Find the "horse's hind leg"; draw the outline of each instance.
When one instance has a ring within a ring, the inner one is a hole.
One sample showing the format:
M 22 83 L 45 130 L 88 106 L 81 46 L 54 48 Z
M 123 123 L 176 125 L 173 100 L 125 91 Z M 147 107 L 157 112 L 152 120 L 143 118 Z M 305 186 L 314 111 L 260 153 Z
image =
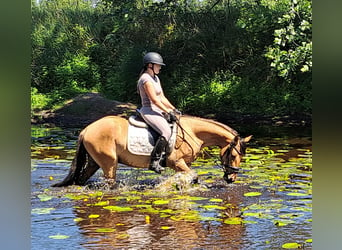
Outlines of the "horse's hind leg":
M 99 152 L 89 145 L 87 149 L 90 154 L 92 157 L 92 161 L 94 161 L 94 165 L 95 164 L 103 170 L 104 176 L 108 181 L 113 183 L 115 182 L 117 166 L 118 163 L 116 154 L 115 154 L 110 150 Z
M 78 179 L 76 184 L 79 185 L 84 185 L 89 178 L 99 169 L 99 165 L 93 160 L 91 156 L 88 155 L 88 159 L 87 163 L 85 167 L 80 174 L 79 178 Z
M 118 158 L 116 151 L 116 147 L 114 139 L 111 137 L 107 137 L 103 138 L 102 136 L 103 132 L 98 134 L 98 131 L 94 130 L 91 135 L 89 130 L 87 134 L 84 139 L 84 145 L 88 153 L 91 157 L 93 161 L 95 161 L 97 165 L 103 170 L 104 176 L 108 182 L 115 182 Z
M 102 157 L 98 159 L 97 160 L 103 171 L 104 175 L 104 176 L 107 180 L 107 182 L 111 182 L 114 183 L 116 178 L 116 173 L 118 161 L 117 162 L 117 157 L 113 154 L 104 154 L 100 156 Z

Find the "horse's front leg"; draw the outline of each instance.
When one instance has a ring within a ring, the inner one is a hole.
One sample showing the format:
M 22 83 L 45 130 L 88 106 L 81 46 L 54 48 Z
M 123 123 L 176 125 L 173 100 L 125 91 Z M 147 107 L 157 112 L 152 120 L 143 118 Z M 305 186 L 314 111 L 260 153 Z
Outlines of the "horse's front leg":
M 179 159 L 174 162 L 174 169 L 178 172 L 190 172 L 194 171 L 190 168 L 190 164 L 188 165 L 183 158 Z
M 196 172 L 190 168 L 190 164 L 188 165 L 183 158 L 179 159 L 174 162 L 174 168 L 177 172 L 185 174 L 192 178 L 192 183 L 197 183 L 198 181 L 198 176 Z

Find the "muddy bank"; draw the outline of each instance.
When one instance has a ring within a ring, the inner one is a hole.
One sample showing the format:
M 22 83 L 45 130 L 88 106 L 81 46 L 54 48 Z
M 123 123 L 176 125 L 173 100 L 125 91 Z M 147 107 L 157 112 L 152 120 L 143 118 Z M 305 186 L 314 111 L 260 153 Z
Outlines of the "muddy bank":
M 44 124 L 53 126 L 68 127 L 83 127 L 100 118 L 109 115 L 116 115 L 124 117 L 128 117 L 130 115 L 135 113 L 137 106 L 131 103 L 125 103 L 107 99 L 98 93 L 85 93 L 87 94 L 82 94 L 70 100 L 66 101 L 62 107 L 55 110 L 44 110 L 37 112 L 35 112 L 31 119 L 31 124 Z M 215 116 L 208 115 L 208 118 L 213 118 L 224 123 L 231 124 L 254 124 L 265 125 L 288 126 L 311 126 L 311 115 L 303 116 L 264 116 L 246 115 L 242 116 L 238 114 L 222 114 Z
M 66 101 L 62 107 L 55 110 L 43 110 L 35 113 L 31 119 L 31 124 L 47 124 L 63 127 L 81 127 L 85 126 L 94 121 L 102 117 L 109 115 L 116 115 L 124 117 L 128 117 L 130 114 L 134 113 L 137 107 L 133 104 L 129 103 L 124 103 L 107 99 L 98 93 L 85 93 L 87 94 L 82 94 L 70 100 Z

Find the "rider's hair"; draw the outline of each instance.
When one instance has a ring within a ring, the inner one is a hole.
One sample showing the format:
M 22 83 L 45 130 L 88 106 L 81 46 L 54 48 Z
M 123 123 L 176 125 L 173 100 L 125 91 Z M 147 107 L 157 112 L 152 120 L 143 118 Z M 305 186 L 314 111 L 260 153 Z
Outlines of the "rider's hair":
M 139 79 L 143 73 L 147 70 L 148 66 L 148 64 L 144 65 L 141 69 L 141 70 L 139 74 Z

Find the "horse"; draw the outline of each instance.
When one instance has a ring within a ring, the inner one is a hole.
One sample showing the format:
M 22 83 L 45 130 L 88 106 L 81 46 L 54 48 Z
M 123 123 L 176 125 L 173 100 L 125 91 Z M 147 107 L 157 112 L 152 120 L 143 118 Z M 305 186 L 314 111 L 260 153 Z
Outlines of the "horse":
M 81 131 L 78 138 L 76 154 L 73 160 L 67 176 L 60 182 L 51 186 L 55 187 L 59 187 L 71 185 L 84 185 L 91 176 L 100 168 L 102 168 L 105 179 L 110 182 L 115 183 L 116 175 L 116 171 L 119 163 L 137 168 L 148 168 L 150 161 L 150 155 L 137 155 L 133 154 L 128 150 L 127 142 L 129 122 L 127 119 L 119 116 L 106 116 L 91 123 Z M 174 148 L 168 155 L 166 159 L 166 166 L 171 168 L 178 172 L 185 173 L 194 173 L 195 171 L 191 169 L 191 163 L 197 158 L 204 147 L 211 146 L 219 146 L 222 166 L 224 173 L 223 179 L 228 183 L 233 183 L 236 179 L 242 157 L 245 155 L 247 144 L 253 136 L 251 135 L 242 139 L 237 132 L 228 126 L 214 120 L 185 115 L 180 115 L 177 119 L 178 130 Z

